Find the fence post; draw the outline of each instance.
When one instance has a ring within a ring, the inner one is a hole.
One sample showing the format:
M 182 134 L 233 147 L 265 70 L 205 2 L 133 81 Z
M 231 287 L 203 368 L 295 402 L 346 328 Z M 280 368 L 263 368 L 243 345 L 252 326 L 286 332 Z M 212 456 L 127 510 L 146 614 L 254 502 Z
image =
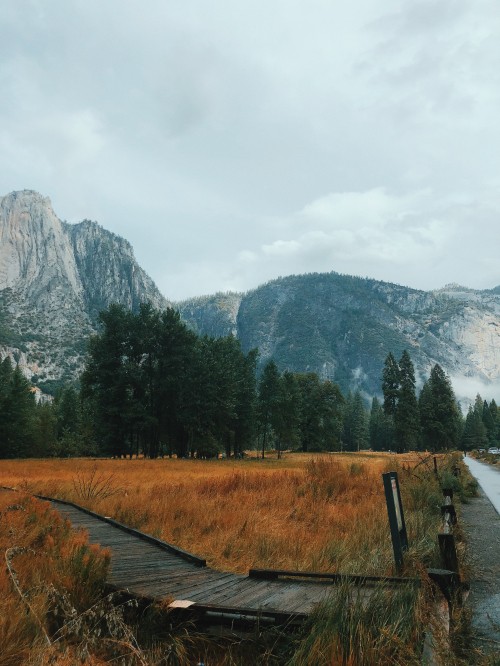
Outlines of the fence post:
M 440 533 L 438 536 L 438 540 L 443 568 L 458 573 L 459 569 L 454 534 Z
M 396 472 L 389 472 L 382 475 L 383 479 L 387 508 L 395 563 L 398 573 L 403 566 L 403 554 L 408 548 L 408 542 L 403 509 L 399 487 L 398 476 Z

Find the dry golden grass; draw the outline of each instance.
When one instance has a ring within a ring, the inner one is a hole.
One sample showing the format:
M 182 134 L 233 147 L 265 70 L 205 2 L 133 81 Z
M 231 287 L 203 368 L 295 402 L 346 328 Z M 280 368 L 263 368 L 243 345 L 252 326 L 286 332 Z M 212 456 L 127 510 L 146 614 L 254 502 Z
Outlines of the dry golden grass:
M 69 525 L 45 502 L 41 502 L 23 494 L 0 492 L 0 548 L 4 565 L 0 569 L 0 665 L 5 666 L 16 666 L 20 664 L 55 664 L 62 666 L 78 663 L 77 649 L 72 645 L 58 641 L 52 613 L 62 600 L 77 613 L 83 612 L 99 598 L 109 562 L 109 555 L 96 546 L 89 546 L 83 533 L 73 533 Z M 89 655 L 88 664 L 99 664 L 104 662 Z
M 46 495 L 68 499 L 172 543 L 207 559 L 210 565 L 223 570 L 242 572 L 254 567 L 383 574 L 394 573 L 381 473 L 404 463 L 416 464 L 416 458 L 362 453 L 320 455 L 288 454 L 282 459 L 217 460 L 213 461 L 165 459 L 161 460 L 42 460 L 2 461 L 0 484 Z M 428 479 L 425 492 L 420 481 L 408 474 L 401 479 L 410 539 L 413 545 L 408 561 L 410 569 L 418 561 L 432 557 L 438 517 L 428 510 Z

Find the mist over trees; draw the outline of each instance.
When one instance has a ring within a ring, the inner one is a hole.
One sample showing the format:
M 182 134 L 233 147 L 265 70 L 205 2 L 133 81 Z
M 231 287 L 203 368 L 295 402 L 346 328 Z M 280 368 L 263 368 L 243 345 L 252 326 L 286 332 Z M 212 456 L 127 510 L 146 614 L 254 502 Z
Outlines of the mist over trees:
M 142 455 L 152 458 L 168 455 L 183 457 L 243 456 L 246 450 L 258 450 L 261 456 L 272 450 L 279 458 L 283 450 L 318 451 L 359 451 L 364 450 L 405 452 L 414 449 L 438 451 L 460 447 L 470 449 L 500 444 L 500 412 L 495 402 L 487 403 L 479 395 L 464 420 L 457 404 L 449 378 L 439 365 L 435 365 L 417 396 L 414 366 L 406 349 L 398 360 L 389 352 L 381 372 L 381 395 L 369 399 L 356 390 L 344 396 L 336 383 L 322 380 L 314 373 L 281 372 L 271 359 L 257 375 L 257 349 L 244 354 L 238 340 L 232 336 L 214 338 L 195 334 L 172 308 L 161 312 L 144 303 L 136 314 L 116 304 L 100 314 L 101 332 L 90 339 L 87 360 L 79 387 L 68 386 L 58 392 L 53 403 L 36 404 L 33 388 L 8 358 L 0 364 L 0 458 L 91 455 L 121 457 Z

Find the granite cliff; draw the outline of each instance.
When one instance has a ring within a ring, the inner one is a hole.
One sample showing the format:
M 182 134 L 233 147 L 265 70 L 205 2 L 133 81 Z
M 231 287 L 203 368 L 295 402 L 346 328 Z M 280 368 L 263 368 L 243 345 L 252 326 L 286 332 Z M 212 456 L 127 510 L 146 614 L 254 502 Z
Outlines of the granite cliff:
M 10 355 L 21 366 L 28 377 L 33 377 L 42 389 L 51 390 L 58 382 L 74 378 L 81 369 L 88 338 L 95 331 L 98 312 L 115 302 L 135 310 L 141 301 L 150 300 L 156 308 L 167 307 L 167 302 L 151 280 L 135 261 L 132 248 L 127 241 L 105 230 L 94 222 L 86 221 L 73 225 L 61 221 L 54 212 L 49 199 L 31 190 L 23 190 L 0 198 L 0 356 Z

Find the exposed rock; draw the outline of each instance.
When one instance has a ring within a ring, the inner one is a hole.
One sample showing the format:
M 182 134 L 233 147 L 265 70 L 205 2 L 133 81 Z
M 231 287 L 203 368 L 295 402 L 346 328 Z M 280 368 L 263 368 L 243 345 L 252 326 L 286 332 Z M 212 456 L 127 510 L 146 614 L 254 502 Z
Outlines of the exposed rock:
M 223 337 L 229 335 L 237 335 L 237 317 L 243 294 L 235 293 L 219 293 L 212 296 L 204 296 L 180 302 L 175 305 L 182 317 L 197 333 L 214 337 Z
M 141 301 L 149 300 L 155 307 L 163 308 L 168 304 L 151 280 L 135 261 L 132 248 L 127 241 L 103 229 L 94 222 L 85 221 L 74 226 L 58 220 L 48 199 L 30 189 L 0 197 L 0 357 L 11 356 L 20 366 L 27 377 L 31 378 L 50 389 L 53 381 L 74 379 L 81 370 L 88 336 L 96 331 L 98 312 L 116 301 L 135 310 Z

